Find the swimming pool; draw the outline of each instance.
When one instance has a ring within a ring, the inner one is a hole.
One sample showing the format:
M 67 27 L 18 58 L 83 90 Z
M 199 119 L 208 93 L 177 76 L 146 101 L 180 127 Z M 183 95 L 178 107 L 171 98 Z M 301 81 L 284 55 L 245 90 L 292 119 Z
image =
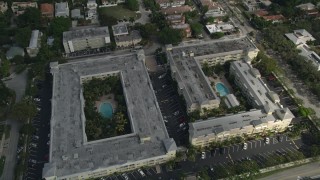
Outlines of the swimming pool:
M 104 103 L 101 103 L 99 110 L 100 114 L 101 112 L 102 117 L 107 118 L 112 118 L 113 114 L 113 109 L 111 104 L 107 102 L 102 102 Z
M 225 96 L 229 94 L 230 93 L 228 89 L 227 89 L 223 83 L 217 83 L 216 86 L 216 90 L 219 92 L 220 96 Z

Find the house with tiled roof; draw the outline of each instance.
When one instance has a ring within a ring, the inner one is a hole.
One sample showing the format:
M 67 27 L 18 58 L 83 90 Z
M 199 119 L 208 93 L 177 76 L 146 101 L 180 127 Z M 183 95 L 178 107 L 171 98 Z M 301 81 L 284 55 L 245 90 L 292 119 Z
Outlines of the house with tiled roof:
M 280 23 L 284 21 L 285 19 L 285 17 L 284 16 L 280 14 L 281 15 L 267 15 L 262 17 L 264 20 L 269 21 L 273 23 Z
M 50 18 L 50 19 L 54 17 L 54 8 L 52 4 L 46 3 L 44 3 L 40 5 L 40 8 L 41 14 L 43 18 Z
M 184 36 L 187 37 L 191 37 L 192 35 L 192 33 L 191 28 L 189 24 L 173 24 L 175 25 L 171 25 L 171 28 L 175 29 L 180 30 L 182 31 Z

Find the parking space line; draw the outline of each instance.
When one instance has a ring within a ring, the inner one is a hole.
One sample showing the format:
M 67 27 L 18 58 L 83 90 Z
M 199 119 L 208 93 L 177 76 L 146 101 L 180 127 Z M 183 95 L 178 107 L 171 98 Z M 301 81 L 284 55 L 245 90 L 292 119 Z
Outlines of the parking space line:
M 293 140 L 291 140 L 294 145 L 298 150 L 299 148 L 295 143 Z
M 237 145 L 237 151 L 239 151 L 239 145 Z

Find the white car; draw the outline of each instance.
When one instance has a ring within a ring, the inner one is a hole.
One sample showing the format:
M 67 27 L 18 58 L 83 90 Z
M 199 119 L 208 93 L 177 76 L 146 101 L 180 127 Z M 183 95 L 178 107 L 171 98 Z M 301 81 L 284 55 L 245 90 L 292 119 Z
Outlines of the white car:
M 243 145 L 243 150 L 247 150 L 248 145 L 249 144 L 245 143 Z
M 206 154 L 207 153 L 203 152 L 201 154 L 201 159 L 205 159 L 206 158 Z
M 265 139 L 265 143 L 268 144 L 270 143 L 270 140 L 267 136 Z
M 176 116 L 179 115 L 180 112 L 178 111 L 177 111 L 172 114 Z
M 125 180 L 129 180 L 129 177 L 124 173 L 122 175 L 124 179 L 125 177 Z
M 40 99 L 38 98 L 34 98 L 35 101 L 40 102 Z
M 138 171 L 143 178 L 145 175 L 145 173 L 140 169 L 138 169 Z

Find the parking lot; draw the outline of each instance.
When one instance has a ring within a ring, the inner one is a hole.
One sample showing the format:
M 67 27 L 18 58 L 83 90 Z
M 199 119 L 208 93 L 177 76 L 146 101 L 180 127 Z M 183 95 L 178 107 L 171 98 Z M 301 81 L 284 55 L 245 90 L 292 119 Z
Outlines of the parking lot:
M 139 170 L 130 171 L 125 173 L 127 177 L 131 180 L 137 180 L 144 179 L 148 179 L 156 174 L 156 170 L 155 167 L 149 167 L 141 169 L 145 175 L 146 176 L 142 176 L 138 171 Z M 125 180 L 125 178 L 122 174 L 124 173 L 120 174 L 114 175 L 111 176 L 99 178 L 102 180 Z
M 156 72 L 150 73 L 150 75 L 155 93 L 165 122 L 166 127 L 170 137 L 174 138 L 178 146 L 186 145 L 188 141 L 188 130 L 187 115 L 184 108 L 178 93 L 175 87 L 169 71 L 161 70 Z
M 50 136 L 49 131 L 50 133 L 50 121 L 51 105 L 50 101 L 51 97 L 51 79 L 49 74 L 47 80 L 43 82 L 38 82 L 37 85 L 40 90 L 38 95 L 34 99 L 36 104 L 39 111 L 35 118 L 32 121 L 32 126 L 36 129 L 32 137 L 27 150 L 29 153 L 29 157 L 27 160 L 28 163 L 26 172 L 23 179 L 26 180 L 37 180 L 41 179 L 42 175 L 42 171 L 44 163 L 48 162 L 49 154 Z M 19 150 L 19 146 L 18 149 Z

